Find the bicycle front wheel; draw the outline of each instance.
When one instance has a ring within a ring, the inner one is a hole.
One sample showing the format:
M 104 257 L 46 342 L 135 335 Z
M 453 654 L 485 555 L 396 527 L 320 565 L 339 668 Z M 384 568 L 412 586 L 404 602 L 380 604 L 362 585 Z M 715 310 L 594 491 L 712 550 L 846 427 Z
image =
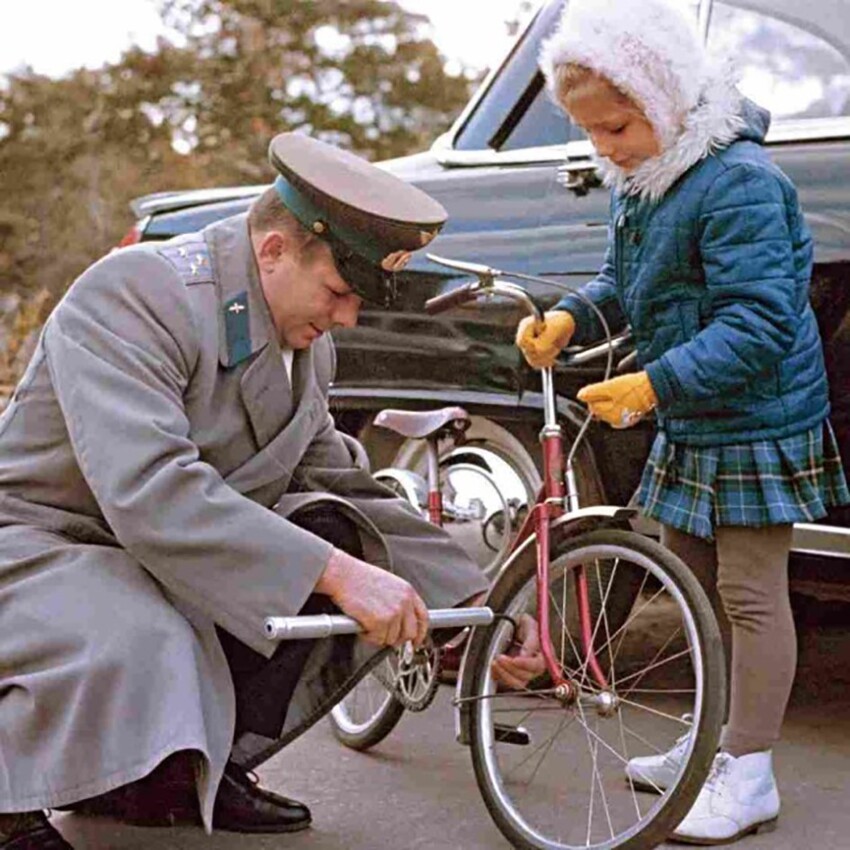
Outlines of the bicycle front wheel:
M 487 808 L 501 831 L 515 847 L 536 850 L 583 848 L 643 850 L 660 844 L 687 813 L 707 775 L 717 746 L 725 703 L 725 677 L 720 636 L 708 599 L 683 562 L 654 541 L 632 532 L 605 528 L 553 543 L 547 601 L 554 650 L 564 676 L 573 684 L 572 695 L 557 694 L 547 674 L 524 691 L 509 691 L 495 684 L 489 670 L 495 657 L 508 650 L 514 636 L 511 621 L 501 618 L 485 630 L 477 629 L 470 650 L 471 673 L 471 745 L 476 778 Z M 504 571 L 488 602 L 498 612 L 515 619 L 537 612 L 535 553 L 528 551 Z M 674 750 L 665 779 L 636 785 L 627 780 L 626 766 L 635 758 L 659 758 Z M 585 643 L 569 598 L 581 571 L 596 594 Z M 622 609 L 623 596 L 634 599 L 628 611 Z

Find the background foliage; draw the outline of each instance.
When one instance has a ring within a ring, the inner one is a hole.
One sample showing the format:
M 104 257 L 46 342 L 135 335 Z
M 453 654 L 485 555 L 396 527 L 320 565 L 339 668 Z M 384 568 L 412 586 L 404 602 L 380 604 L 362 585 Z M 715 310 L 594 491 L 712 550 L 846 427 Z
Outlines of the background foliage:
M 153 53 L 130 48 L 119 61 L 96 70 L 78 70 L 58 80 L 25 70 L 0 79 L 0 318 L 0 381 L 13 380 L 28 352 L 18 337 L 35 327 L 69 284 L 87 265 L 116 245 L 133 222 L 128 201 L 154 191 L 265 182 L 273 176 L 265 158 L 268 142 L 277 131 L 300 129 L 377 160 L 425 149 L 449 125 L 468 98 L 475 81 L 468 74 L 449 76 L 444 70 L 445 59 L 423 32 L 424 17 L 409 13 L 390 0 L 163 0 L 161 9 L 165 22 L 184 35 L 185 45 L 177 46 L 162 39 Z

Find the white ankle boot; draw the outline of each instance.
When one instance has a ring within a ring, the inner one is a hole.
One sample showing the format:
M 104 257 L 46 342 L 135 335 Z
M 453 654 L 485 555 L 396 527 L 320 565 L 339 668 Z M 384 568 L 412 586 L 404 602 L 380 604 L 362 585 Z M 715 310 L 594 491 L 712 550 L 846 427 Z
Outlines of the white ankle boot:
M 751 833 L 769 831 L 775 828 L 780 806 L 780 800 L 772 768 L 772 755 L 769 750 L 745 755 L 736 758 L 727 753 L 720 753 L 716 756 L 709 777 L 688 814 L 673 834 L 672 839 L 692 844 L 709 845 L 728 843 Z
M 690 738 L 690 732 L 678 738 L 674 746 L 668 752 L 650 756 L 638 757 L 630 759 L 625 768 L 627 780 L 638 790 L 660 793 L 667 789 L 673 782 L 678 774 L 687 749 Z

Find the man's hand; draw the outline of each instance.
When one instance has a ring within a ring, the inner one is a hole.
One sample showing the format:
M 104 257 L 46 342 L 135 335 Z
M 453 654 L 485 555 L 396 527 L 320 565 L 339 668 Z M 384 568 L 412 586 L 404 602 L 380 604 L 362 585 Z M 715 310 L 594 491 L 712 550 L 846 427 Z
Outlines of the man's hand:
M 570 341 L 575 331 L 575 320 L 568 311 L 551 311 L 545 313 L 543 322 L 538 324 L 532 316 L 525 317 L 518 325 L 515 342 L 522 352 L 527 362 L 534 368 L 552 367 L 559 353 Z
M 327 595 L 346 614 L 358 621 L 364 630 L 362 636 L 367 642 L 380 646 L 401 647 L 408 639 L 418 647 L 424 642 L 428 629 L 428 611 L 422 599 L 408 582 L 388 572 L 349 555 L 336 548 L 315 588 L 316 592 Z
M 525 689 L 532 680 L 546 671 L 546 664 L 541 651 L 537 621 L 531 615 L 523 614 L 519 620 L 515 643 L 509 648 L 508 653 L 497 656 L 492 663 L 491 670 L 494 680 L 508 687 L 517 690 Z

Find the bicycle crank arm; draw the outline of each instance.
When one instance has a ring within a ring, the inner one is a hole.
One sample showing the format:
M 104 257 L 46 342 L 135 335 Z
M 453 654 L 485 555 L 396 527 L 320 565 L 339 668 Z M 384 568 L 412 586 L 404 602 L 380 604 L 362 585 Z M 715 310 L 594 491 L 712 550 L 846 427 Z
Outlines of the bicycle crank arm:
M 342 615 L 321 614 L 287 617 L 268 617 L 265 621 L 265 633 L 269 640 L 318 639 L 335 635 L 356 634 L 362 631 L 360 624 L 352 618 Z M 464 608 L 436 609 L 429 611 L 429 629 L 454 628 L 491 625 L 495 616 L 489 607 L 466 607 Z

